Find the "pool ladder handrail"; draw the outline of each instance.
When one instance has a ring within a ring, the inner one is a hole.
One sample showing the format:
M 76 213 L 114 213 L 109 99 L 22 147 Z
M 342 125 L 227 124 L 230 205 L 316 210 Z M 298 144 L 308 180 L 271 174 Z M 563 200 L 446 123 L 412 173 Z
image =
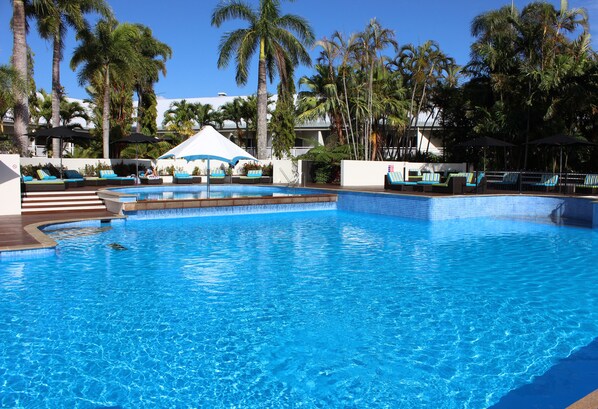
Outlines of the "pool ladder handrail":
M 294 180 L 291 180 L 282 168 L 280 170 L 284 178 L 286 179 L 287 183 L 286 187 L 297 187 L 299 184 L 298 176 L 296 173 Z

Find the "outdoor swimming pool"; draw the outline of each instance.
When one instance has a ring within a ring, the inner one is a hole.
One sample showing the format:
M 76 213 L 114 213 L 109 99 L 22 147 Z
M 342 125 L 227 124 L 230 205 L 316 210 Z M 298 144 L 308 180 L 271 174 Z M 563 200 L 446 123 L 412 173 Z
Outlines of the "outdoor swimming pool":
M 598 336 L 598 286 L 586 285 L 594 280 L 598 269 L 592 255 L 598 251 L 598 234 L 595 230 L 503 220 L 422 221 L 338 211 L 222 217 L 175 219 L 130 221 L 96 226 L 52 228 L 48 232 L 61 243 L 57 255 L 38 260 L 0 262 L 0 407 L 299 407 L 483 408 L 497 402 L 508 391 L 526 383 Z
M 137 201 L 152 200 L 169 200 L 192 199 L 208 199 L 207 188 L 205 185 L 182 185 L 180 186 L 166 186 L 146 187 L 124 188 L 110 189 L 116 192 L 135 195 Z M 215 199 L 226 198 L 259 197 L 277 197 L 293 195 L 308 194 L 314 192 L 308 189 L 298 189 L 279 187 L 250 186 L 234 185 L 211 185 L 209 198 Z

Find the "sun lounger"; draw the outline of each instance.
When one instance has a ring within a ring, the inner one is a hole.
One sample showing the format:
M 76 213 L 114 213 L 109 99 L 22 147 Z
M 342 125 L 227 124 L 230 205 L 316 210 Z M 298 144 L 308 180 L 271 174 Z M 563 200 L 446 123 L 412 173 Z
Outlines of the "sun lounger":
M 450 174 L 447 179 L 444 183 L 433 184 L 424 186 L 424 191 L 428 191 L 436 193 L 461 194 L 464 192 L 464 189 L 467 182 L 467 176 L 461 172 L 456 174 Z
M 508 190 L 514 190 L 518 188 L 520 174 L 515 172 L 506 172 L 503 176 L 501 181 L 487 181 L 488 187 L 495 189 Z
M 72 171 L 64 170 L 64 176 L 61 180 L 55 176 L 49 174 L 51 173 L 46 169 L 38 169 L 37 172 L 39 179 L 43 181 L 48 181 L 55 180 L 60 181 L 60 180 L 64 183 L 66 188 L 80 187 L 84 186 L 84 178 L 75 171 L 73 172 L 77 173 L 76 177 L 70 177 Z
M 385 177 L 385 189 L 396 190 L 400 191 L 410 189 L 417 185 L 417 182 L 404 181 L 403 176 L 401 172 L 389 172 Z
M 430 185 L 440 183 L 440 174 L 438 173 L 423 173 L 421 176 L 421 180 L 417 182 L 417 185 Z
M 480 193 L 484 193 L 486 189 L 486 181 L 485 172 L 477 172 L 477 177 L 475 177 L 475 181 L 473 180 L 470 182 L 466 182 L 465 188 L 465 192 L 469 193 L 473 192 Z
M 62 191 L 66 189 L 65 183 L 61 180 L 56 178 L 44 180 L 37 180 L 30 176 L 22 176 L 22 191 L 27 192 L 34 192 L 57 191 Z
M 85 177 L 75 170 L 64 170 L 64 177 L 63 179 L 68 187 L 81 186 L 105 186 L 106 184 L 105 179 L 94 177 Z
M 173 183 L 176 184 L 192 184 L 193 182 L 193 178 L 188 173 L 184 172 L 174 172 L 173 177 Z
M 241 176 L 238 181 L 242 184 L 256 184 L 261 182 L 262 174 L 262 170 L 249 170 L 246 176 Z
M 583 185 L 575 185 L 575 193 L 580 194 L 589 194 L 593 195 L 598 193 L 598 174 L 586 174 Z
M 547 192 L 551 190 L 555 190 L 558 183 L 559 175 L 549 174 L 543 174 L 541 177 L 540 182 L 533 183 L 535 182 L 525 184 L 528 189 L 533 190 L 542 190 Z
M 135 185 L 135 178 L 131 177 L 120 177 L 115 174 L 113 170 L 100 170 L 99 173 L 100 178 L 105 179 L 108 185 Z
M 225 171 L 221 169 L 216 169 L 211 172 L 211 173 L 209 177 L 209 180 L 211 184 L 223 184 L 225 179 Z

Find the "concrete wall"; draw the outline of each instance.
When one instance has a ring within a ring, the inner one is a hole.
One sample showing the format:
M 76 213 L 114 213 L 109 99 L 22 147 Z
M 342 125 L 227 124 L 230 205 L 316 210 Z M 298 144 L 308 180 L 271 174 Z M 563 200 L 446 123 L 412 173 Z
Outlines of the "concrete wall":
M 273 168 L 273 183 L 277 184 L 298 185 L 302 179 L 301 170 L 301 161 L 283 160 L 272 160 Z
M 443 197 L 433 197 L 380 193 L 340 192 L 337 209 L 344 210 L 402 217 L 406 218 L 435 221 L 476 218 L 531 218 L 558 221 L 562 219 L 577 221 L 597 228 L 598 204 L 593 199 L 559 196 L 507 195 L 459 195 Z
M 390 167 L 395 171 L 402 172 L 406 178 L 410 170 L 415 171 L 443 172 L 448 171 L 465 171 L 466 167 L 466 163 L 422 163 L 410 162 L 388 161 L 366 161 L 344 160 L 341 163 L 341 186 L 345 187 L 368 186 L 384 186 L 384 177 L 388 172 Z
M 0 215 L 21 215 L 21 201 L 20 178 L 20 160 L 19 155 L 0 154 Z
M 200 160 L 189 162 L 183 159 L 167 159 L 155 161 L 148 159 L 138 159 L 139 168 L 146 168 L 152 165 L 157 166 L 158 170 L 163 170 L 170 166 L 174 166 L 176 170 L 192 173 L 195 167 L 199 167 L 203 175 L 207 173 L 207 160 Z M 136 164 L 136 159 L 97 159 L 75 158 L 64 158 L 62 161 L 64 169 L 83 171 L 86 165 L 91 165 L 95 166 L 101 163 L 110 166 L 121 163 L 128 164 Z M 31 158 L 20 158 L 20 164 L 24 166 L 31 165 L 44 165 L 50 163 L 59 169 L 60 164 L 60 158 L 33 157 Z M 228 168 L 227 163 L 215 160 L 210 160 L 210 169 L 219 168 L 222 163 Z M 243 164 L 252 161 L 241 161 L 234 167 L 233 174 L 240 174 Z M 259 162 L 263 164 L 268 164 L 274 161 L 267 160 Z

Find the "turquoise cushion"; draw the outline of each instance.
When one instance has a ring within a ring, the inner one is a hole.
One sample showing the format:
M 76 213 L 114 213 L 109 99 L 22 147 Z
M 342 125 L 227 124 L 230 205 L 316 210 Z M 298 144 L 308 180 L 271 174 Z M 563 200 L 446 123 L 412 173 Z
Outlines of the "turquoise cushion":
M 22 178 L 24 182 L 33 181 L 33 177 L 31 176 L 23 176 Z

